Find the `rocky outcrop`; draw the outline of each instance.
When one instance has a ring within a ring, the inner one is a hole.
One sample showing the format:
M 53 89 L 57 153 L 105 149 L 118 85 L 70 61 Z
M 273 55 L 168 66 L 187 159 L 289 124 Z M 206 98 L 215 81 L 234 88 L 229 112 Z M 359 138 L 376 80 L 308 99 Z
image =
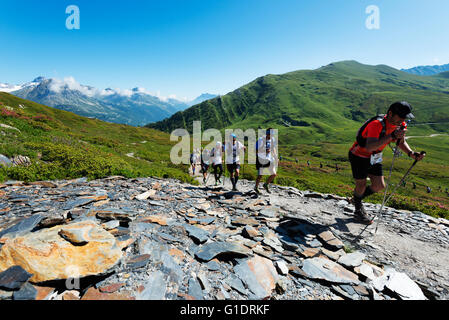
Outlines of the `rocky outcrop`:
M 365 236 L 357 242 L 352 242 L 364 226 L 357 223 L 352 217 L 353 208 L 345 198 L 273 185 L 271 194 L 256 195 L 252 190 L 255 184 L 244 180 L 239 182 L 242 192 L 232 192 L 222 187 L 213 188 L 183 184 L 176 180 L 148 178 L 126 179 L 119 176 L 90 181 L 84 178 L 70 180 L 29 183 L 9 181 L 0 185 L 0 293 L 0 299 L 101 300 L 243 299 L 312 300 L 345 299 L 359 300 L 380 299 L 449 299 L 447 267 L 449 252 L 449 223 L 445 220 L 428 217 L 416 212 L 387 209 L 377 239 L 369 228 Z M 428 243 L 430 248 L 437 246 L 439 251 L 432 264 L 424 263 L 434 255 L 413 262 L 394 246 L 403 238 L 407 246 Z M 83 278 L 79 287 L 63 288 L 65 281 L 55 283 L 48 280 L 68 280 L 76 276 Z M 367 204 L 367 210 L 373 212 L 378 206 Z M 419 273 L 425 267 L 426 274 Z
M 113 235 L 106 231 L 93 221 L 84 221 L 42 230 L 7 240 L 2 247 L 0 253 L 0 270 L 4 270 L 14 266 L 20 266 L 34 276 L 29 280 L 35 283 L 53 280 L 101 274 L 113 267 L 122 257 L 122 253 Z

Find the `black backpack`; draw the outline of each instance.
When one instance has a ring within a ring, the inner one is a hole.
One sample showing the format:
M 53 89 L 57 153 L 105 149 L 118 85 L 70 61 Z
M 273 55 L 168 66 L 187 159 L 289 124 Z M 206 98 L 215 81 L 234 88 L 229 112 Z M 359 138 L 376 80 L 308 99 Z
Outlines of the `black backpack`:
M 386 132 L 386 131 L 385 115 L 378 115 L 366 121 L 362 127 L 358 130 L 356 140 L 358 145 L 362 147 L 366 146 L 367 139 L 363 137 L 362 136 L 363 131 L 364 131 L 368 124 L 372 122 L 373 121 L 378 120 L 381 122 L 382 126 L 382 130 L 380 134 L 379 139 L 385 136 Z

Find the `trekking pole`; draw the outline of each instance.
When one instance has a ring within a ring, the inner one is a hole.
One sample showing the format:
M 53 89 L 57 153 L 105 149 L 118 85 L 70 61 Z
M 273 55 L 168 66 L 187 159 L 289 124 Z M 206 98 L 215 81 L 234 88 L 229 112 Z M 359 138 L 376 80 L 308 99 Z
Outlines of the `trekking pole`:
M 415 160 L 411 166 L 403 177 L 400 181 L 396 186 L 394 190 L 393 190 L 385 201 L 385 204 L 387 204 L 393 195 L 396 191 L 402 184 L 404 182 L 411 171 L 417 163 L 418 161 L 416 158 Z M 379 223 L 380 218 L 377 222 L 375 231 L 377 234 L 377 231 Z M 421 155 L 425 155 L 426 153 L 427 152 L 423 151 L 419 154 Z
M 385 189 L 383 201 L 381 207 L 379 211 L 376 215 L 371 221 L 374 221 L 375 218 L 378 217 L 378 220 L 376 226 L 376 231 L 375 231 L 377 234 L 377 229 L 379 224 L 380 218 L 382 214 L 383 208 L 385 206 L 386 202 L 386 196 L 390 185 L 392 172 L 393 167 L 395 158 L 399 157 L 399 149 L 400 139 L 398 139 L 396 143 L 396 148 L 395 146 L 392 162 L 390 169 L 388 181 Z M 405 129 L 405 125 L 401 125 L 400 129 L 403 130 Z M 406 122 L 408 123 L 410 120 Z
M 206 187 L 208 182 L 208 181 L 211 175 L 211 173 L 208 174 L 208 172 L 209 170 L 206 171 L 207 176 L 205 184 Z
M 378 213 L 371 219 L 370 224 L 367 224 L 363 230 L 360 233 L 353 241 L 354 242 L 360 237 L 374 220 L 375 218 L 379 216 L 382 211 L 385 204 L 385 201 L 387 193 L 391 178 L 393 166 L 394 166 L 394 161 L 397 156 L 398 156 L 399 152 L 399 147 L 400 139 L 398 139 L 396 143 L 396 146 L 393 153 L 393 157 L 392 162 L 390 168 L 389 175 L 385 189 L 383 201 L 380 209 Z M 402 130 L 406 127 L 402 125 L 401 128 Z M 378 223 L 380 219 L 378 219 L 377 225 L 379 224 Z M 377 231 L 377 226 L 376 229 Z

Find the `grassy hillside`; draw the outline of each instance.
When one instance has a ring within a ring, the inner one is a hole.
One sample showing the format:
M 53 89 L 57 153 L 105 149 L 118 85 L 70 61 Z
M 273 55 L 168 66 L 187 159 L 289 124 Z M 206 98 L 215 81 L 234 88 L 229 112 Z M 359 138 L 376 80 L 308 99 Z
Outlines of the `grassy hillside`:
M 252 128 L 272 126 L 278 128 L 281 134 L 281 142 L 288 144 L 293 143 L 306 143 L 310 140 L 332 142 L 350 141 L 353 137 L 353 133 L 365 119 L 375 114 L 384 113 L 391 103 L 398 100 L 406 100 L 415 106 L 416 123 L 441 123 L 429 125 L 425 132 L 449 132 L 448 126 L 444 123 L 449 122 L 449 80 L 443 77 L 425 77 L 413 75 L 385 66 L 368 66 L 352 61 L 331 64 L 316 70 L 297 71 L 280 75 L 266 75 L 226 95 L 201 103 L 160 122 L 148 125 L 149 127 L 169 132 L 177 128 L 186 128 L 191 131 L 193 121 L 202 120 L 203 129 L 212 128 Z
M 10 157 L 17 155 L 29 156 L 33 164 L 27 168 L 21 166 L 6 168 L 0 166 L 0 181 L 11 179 L 28 181 L 39 180 L 74 178 L 86 176 L 91 179 L 104 177 L 112 175 L 122 175 L 128 177 L 149 176 L 174 177 L 184 181 L 195 182 L 187 175 L 187 167 L 172 165 L 169 158 L 170 151 L 172 144 L 169 140 L 169 135 L 156 130 L 109 123 L 94 119 L 85 118 L 69 112 L 48 107 L 26 100 L 21 99 L 7 93 L 0 92 L 0 124 L 8 125 L 17 129 L 0 128 L 0 154 Z M 134 158 L 126 155 L 134 152 Z
M 391 204 L 398 207 L 422 211 L 432 215 L 449 217 L 449 196 L 444 192 L 449 186 L 449 136 L 424 137 L 434 134 L 449 134 L 449 79 L 446 74 L 426 77 L 409 74 L 384 65 L 370 66 L 351 61 L 346 61 L 331 64 L 316 70 L 297 71 L 279 75 L 266 75 L 226 95 L 201 103 L 149 127 L 169 132 L 177 128 L 185 128 L 192 131 L 192 121 L 201 120 L 203 129 L 214 128 L 261 128 L 273 127 L 279 129 L 280 151 L 283 158 L 276 183 L 295 186 L 299 188 L 350 196 L 353 189 L 353 182 L 347 156 L 348 150 L 354 141 L 357 130 L 365 120 L 376 114 L 385 113 L 393 101 L 408 100 L 414 107 L 415 121 L 410 124 L 408 135 L 421 137 L 409 139 L 409 145 L 418 150 L 427 150 L 428 158 L 416 166 L 405 189 L 401 189 Z M 396 164 L 392 179 L 396 184 L 411 164 L 410 158 L 402 157 Z M 387 148 L 384 158 L 385 169 L 388 175 L 392 152 Z M 246 166 L 245 178 L 254 179 L 256 172 L 254 166 Z M 380 202 L 382 195 L 374 195 L 369 201 Z M 425 193 L 428 185 L 434 191 L 430 194 Z M 411 188 L 412 180 L 418 185 L 416 189 Z M 335 171 L 336 164 L 344 170 Z M 306 165 L 307 159 L 312 164 L 310 168 Z

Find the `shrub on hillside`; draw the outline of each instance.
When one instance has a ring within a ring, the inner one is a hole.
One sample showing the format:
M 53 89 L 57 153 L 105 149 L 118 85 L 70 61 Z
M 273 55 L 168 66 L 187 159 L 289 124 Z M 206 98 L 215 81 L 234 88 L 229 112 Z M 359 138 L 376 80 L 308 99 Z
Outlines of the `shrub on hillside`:
M 51 163 L 56 166 L 55 170 L 64 174 L 67 178 L 86 177 L 94 179 L 115 175 L 120 175 L 129 177 L 133 175 L 133 168 L 126 162 L 119 157 L 104 153 L 98 149 L 85 147 L 73 146 L 69 146 L 61 144 L 39 143 L 26 143 L 27 146 L 35 150 L 39 150 L 42 154 L 42 160 Z

